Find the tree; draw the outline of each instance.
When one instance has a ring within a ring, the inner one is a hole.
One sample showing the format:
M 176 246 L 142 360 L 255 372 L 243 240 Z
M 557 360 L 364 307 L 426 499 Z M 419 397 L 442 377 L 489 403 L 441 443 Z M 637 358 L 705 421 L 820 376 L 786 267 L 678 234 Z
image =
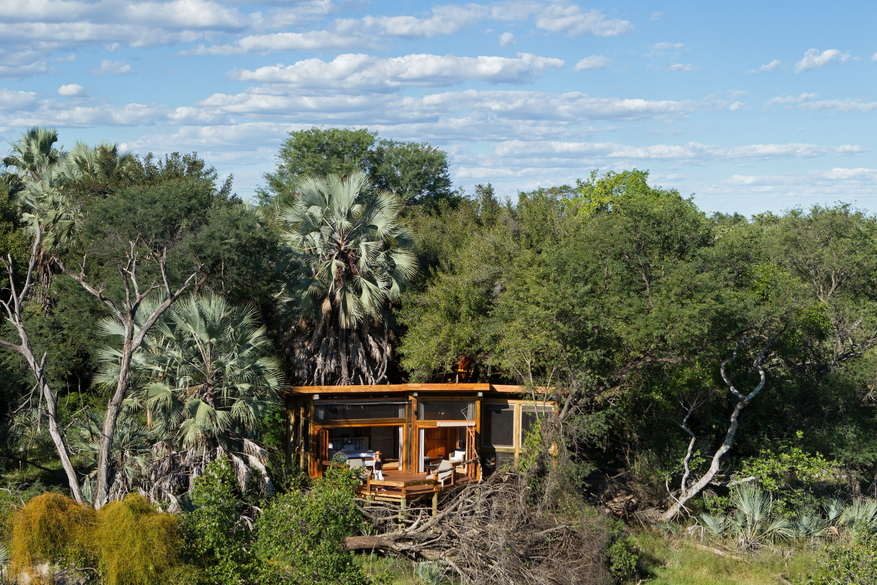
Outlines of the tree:
M 288 269 L 283 301 L 295 322 L 287 336 L 298 382 L 304 384 L 323 384 L 380 383 L 385 377 L 391 350 L 390 338 L 393 322 L 390 307 L 416 272 L 416 262 L 411 252 L 412 242 L 410 231 L 400 226 L 398 220 L 399 205 L 395 196 L 385 192 L 366 197 L 369 185 L 366 175 L 354 173 L 344 179 L 334 175 L 325 179 L 309 178 L 299 182 L 299 196 L 295 204 L 281 213 L 280 220 L 285 229 L 281 235 L 288 247 Z
M 206 468 L 207 464 L 224 453 L 228 454 L 244 490 L 251 468 L 258 470 L 267 490 L 271 489 L 258 440 L 261 422 L 270 408 L 277 405 L 277 394 L 282 384 L 277 362 L 271 355 L 272 345 L 264 326 L 257 325 L 253 306 L 234 307 L 219 295 L 192 295 L 169 310 L 143 344 L 134 368 L 137 388 L 132 394 L 134 403 L 146 412 L 156 460 L 152 462 L 153 475 L 146 486 L 154 500 L 171 499 L 191 487 L 188 483 Z M 118 350 L 107 353 L 108 367 L 101 376 L 108 381 L 117 379 Z M 118 321 L 106 321 L 107 332 L 120 336 L 123 332 Z
M 439 149 L 426 143 L 398 142 L 391 140 L 381 140 L 369 154 L 369 174 L 374 187 L 380 191 L 388 191 L 398 195 L 406 206 L 421 205 L 434 207 L 442 200 L 453 201 L 448 165 L 447 154 Z
M 377 140 L 377 133 L 365 129 L 311 128 L 290 133 L 277 155 L 277 170 L 264 176 L 268 183 L 267 187 L 259 192 L 260 201 L 264 204 L 273 203 L 281 207 L 293 204 L 299 180 L 312 176 L 324 177 L 332 174 L 344 177 L 360 171 L 368 176 L 375 191 L 389 191 L 398 195 L 406 205 L 424 205 L 432 208 L 444 199 L 456 204 L 458 200 L 452 192 L 446 153 L 426 143 L 398 142 L 391 140 Z
M 129 391 L 133 357 L 152 327 L 164 313 L 180 296 L 190 284 L 195 275 L 190 276 L 182 285 L 175 289 L 169 283 L 166 264 L 166 251 L 163 249 L 158 262 L 162 285 L 154 281 L 144 290 L 140 289 L 137 272 L 139 257 L 133 242 L 126 263 L 118 267 L 124 288 L 124 299 L 118 302 L 105 294 L 103 287 L 94 285 L 87 281 L 85 259 L 80 266 L 78 273 L 70 269 L 59 259 L 55 259 L 61 270 L 107 307 L 122 326 L 122 346 L 119 352 L 119 366 L 113 393 L 107 405 L 99 443 L 96 482 L 93 505 L 98 509 L 108 502 L 111 487 L 109 474 L 115 428 Z M 164 297 L 145 318 L 137 319 L 141 306 L 151 293 L 157 290 L 162 290 Z

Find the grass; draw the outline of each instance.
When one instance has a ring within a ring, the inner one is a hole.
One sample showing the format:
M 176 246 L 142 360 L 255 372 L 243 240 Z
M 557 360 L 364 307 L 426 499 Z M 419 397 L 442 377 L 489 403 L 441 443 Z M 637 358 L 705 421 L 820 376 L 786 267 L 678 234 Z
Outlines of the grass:
M 717 555 L 694 547 L 691 542 L 683 538 L 668 537 L 644 531 L 636 539 L 645 561 L 645 565 L 651 576 L 647 582 L 651 585 L 780 585 L 786 582 L 798 583 L 803 582 L 807 574 L 815 568 L 815 562 L 818 551 L 803 549 L 764 548 L 756 554 L 739 554 L 737 559 Z

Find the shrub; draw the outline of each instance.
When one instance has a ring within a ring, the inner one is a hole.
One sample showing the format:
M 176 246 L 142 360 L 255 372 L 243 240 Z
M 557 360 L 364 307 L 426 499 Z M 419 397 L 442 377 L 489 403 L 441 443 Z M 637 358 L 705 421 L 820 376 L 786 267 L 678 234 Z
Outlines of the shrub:
M 219 585 L 234 585 L 245 582 L 247 577 L 252 571 L 251 565 L 252 557 L 248 550 L 252 537 L 250 529 L 241 520 L 245 508 L 235 475 L 227 458 L 223 457 L 209 464 L 204 474 L 195 480 L 191 499 L 196 508 L 182 519 L 187 552 L 193 564 L 192 568 L 200 572 L 206 582 Z
M 329 468 L 324 478 L 316 481 L 310 491 L 292 490 L 276 498 L 265 510 L 259 521 L 255 548 L 260 564 L 260 582 L 268 584 L 306 585 L 321 584 L 360 585 L 367 582 L 362 568 L 354 562 L 353 556 L 343 548 L 342 539 L 362 530 L 363 520 L 354 503 L 356 479 L 349 470 Z
M 98 512 L 98 524 L 93 537 L 94 549 L 97 554 L 102 577 L 107 585 L 149 585 L 168 581 L 180 563 L 180 553 L 182 542 L 179 516 L 156 511 L 147 499 L 140 495 L 130 494 L 124 500 L 107 504 Z
M 636 575 L 638 570 L 639 553 L 635 538 L 627 532 L 626 526 L 619 520 L 611 523 L 610 542 L 605 554 L 607 567 L 612 575 L 619 581 L 624 581 Z
M 863 536 L 848 542 L 839 542 L 832 546 L 826 548 L 817 561 L 817 569 L 809 575 L 808 581 L 809 585 L 871 585 L 877 582 L 877 539 L 873 536 Z
M 11 573 L 18 575 L 36 562 L 45 562 L 56 563 L 66 567 L 83 566 L 83 562 L 90 556 L 88 545 L 90 534 L 97 522 L 97 513 L 92 509 L 78 504 L 66 495 L 48 492 L 33 499 L 15 515 L 10 546 Z

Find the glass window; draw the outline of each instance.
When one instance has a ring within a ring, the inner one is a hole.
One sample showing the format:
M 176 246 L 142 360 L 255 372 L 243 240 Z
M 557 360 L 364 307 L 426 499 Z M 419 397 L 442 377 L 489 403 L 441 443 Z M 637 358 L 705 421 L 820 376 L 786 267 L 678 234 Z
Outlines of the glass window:
M 536 405 L 526 405 L 521 407 L 521 426 L 520 445 L 523 446 L 527 435 L 537 422 L 545 416 L 553 412 L 552 406 Z
M 404 419 L 406 402 L 394 401 L 367 402 L 363 401 L 335 401 L 331 402 L 316 402 L 314 414 L 316 422 L 344 422 L 354 420 L 393 419 Z
M 514 409 L 512 405 L 489 404 L 484 404 L 482 410 L 482 446 L 508 447 L 514 447 Z
M 418 420 L 475 421 L 475 403 L 464 401 L 420 401 L 418 409 Z

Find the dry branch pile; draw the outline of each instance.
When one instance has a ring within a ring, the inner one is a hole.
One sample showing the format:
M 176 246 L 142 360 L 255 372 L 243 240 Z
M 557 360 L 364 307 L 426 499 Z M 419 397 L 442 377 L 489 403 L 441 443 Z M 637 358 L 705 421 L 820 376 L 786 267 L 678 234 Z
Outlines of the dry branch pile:
M 385 534 L 347 538 L 344 545 L 350 550 L 377 550 L 390 551 L 408 557 L 442 561 L 467 584 L 477 585 L 500 584 L 557 585 L 606 583 L 610 578 L 602 560 L 608 539 L 605 523 L 591 508 L 572 498 L 543 498 L 533 501 L 529 475 L 514 471 L 496 472 L 483 483 L 466 485 L 449 498 L 443 510 L 434 517 L 428 509 L 409 509 L 400 518 L 398 507 L 377 502 L 362 502 L 363 513 Z

